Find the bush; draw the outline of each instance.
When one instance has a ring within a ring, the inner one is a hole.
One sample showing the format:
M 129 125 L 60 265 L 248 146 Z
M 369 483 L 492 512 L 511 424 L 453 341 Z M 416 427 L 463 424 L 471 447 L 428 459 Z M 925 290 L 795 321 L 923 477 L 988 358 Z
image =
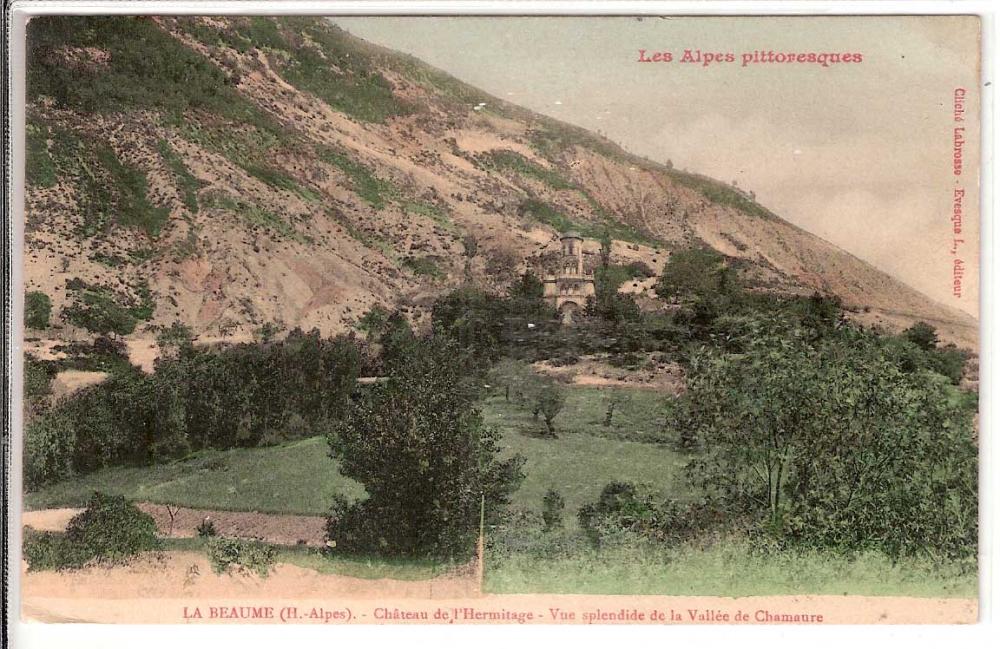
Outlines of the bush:
M 197 526 L 196 530 L 198 537 L 203 538 L 214 537 L 218 535 L 214 523 L 207 517 Z
M 903 336 L 921 349 L 927 351 L 935 348 L 939 341 L 935 327 L 923 321 L 916 323 L 912 326 L 903 332 Z
M 66 538 L 70 543 L 83 549 L 85 555 L 113 562 L 120 562 L 143 551 L 156 549 L 159 545 L 156 535 L 156 524 L 151 516 L 143 512 L 122 496 L 106 495 L 95 491 L 90 499 L 85 510 L 71 519 L 66 529 Z
M 83 565 L 73 557 L 72 549 L 65 539 L 63 535 L 52 532 L 40 532 L 29 527 L 23 527 L 23 555 L 28 564 L 28 571 L 57 570 L 62 570 Z
M 949 379 L 952 384 L 958 385 L 962 378 L 966 362 L 971 354 L 952 345 L 943 346 L 926 351 L 926 364 L 929 369 Z
M 24 540 L 24 555 L 31 571 L 51 569 L 61 570 L 81 567 L 93 561 L 115 564 L 120 564 L 142 552 L 157 549 L 160 545 L 156 535 L 156 526 L 152 517 L 139 510 L 122 496 L 110 496 L 95 492 L 89 501 L 86 509 L 71 519 L 64 535 L 26 530 Z
M 578 518 L 582 528 L 594 546 L 600 547 L 618 540 L 630 541 L 636 538 L 661 543 L 675 544 L 688 539 L 720 520 L 713 507 L 700 503 L 684 505 L 670 499 L 665 499 L 646 488 L 628 482 L 616 481 L 607 484 L 602 490 L 597 502 L 585 505 L 578 511 Z
M 23 466 L 25 487 L 28 492 L 51 483 L 74 475 L 73 457 L 76 446 L 74 420 L 63 411 L 57 410 L 53 413 L 34 418 L 25 425 L 24 455 Z
M 565 502 L 560 493 L 550 488 L 546 493 L 543 499 L 543 508 L 542 515 L 544 530 L 548 532 L 563 527 L 563 522 L 562 518 L 565 507 Z
M 262 578 L 267 577 L 276 561 L 276 551 L 274 547 L 263 543 L 235 538 L 216 537 L 209 540 L 207 545 L 209 560 L 215 573 L 220 574 L 235 571 L 242 574 L 255 574 Z
M 32 291 L 25 294 L 25 327 L 35 329 L 44 329 L 48 328 L 50 322 L 51 308 L 51 301 L 46 293 L 39 291 Z

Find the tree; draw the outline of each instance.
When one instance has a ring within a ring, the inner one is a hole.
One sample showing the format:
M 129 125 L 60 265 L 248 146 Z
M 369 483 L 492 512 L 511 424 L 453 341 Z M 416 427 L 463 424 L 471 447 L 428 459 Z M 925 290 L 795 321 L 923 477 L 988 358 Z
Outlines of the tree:
M 691 302 L 710 294 L 719 292 L 722 285 L 732 279 L 724 274 L 725 265 L 723 256 L 713 250 L 702 248 L 674 251 L 665 265 L 655 290 L 661 298 L 683 302 Z
M 39 291 L 32 291 L 25 294 L 25 326 L 34 329 L 45 329 L 49 326 L 51 311 L 51 301 L 46 293 Z
M 879 549 L 894 556 L 930 551 L 952 556 L 967 556 L 975 551 L 977 506 L 976 453 L 972 431 L 972 409 L 965 400 L 949 397 L 948 380 L 926 372 L 904 373 L 879 337 L 853 328 L 814 344 L 803 331 L 776 336 L 762 335 L 738 353 L 706 349 L 691 358 L 687 392 L 680 402 L 678 427 L 689 429 L 702 454 L 689 465 L 691 476 L 737 515 L 749 516 L 774 535 L 813 545 Z
M 464 272 L 467 278 L 468 278 L 471 272 L 471 264 L 473 259 L 478 253 L 479 246 L 478 241 L 473 235 L 467 234 L 462 239 L 463 253 L 465 257 Z
M 537 418 L 537 413 L 541 413 L 545 423 L 547 434 L 551 437 L 556 437 L 556 433 L 554 425 L 554 419 L 562 410 L 565 404 L 565 391 L 553 381 L 548 381 L 537 391 L 535 400 L 534 413 Z
M 641 320 L 641 312 L 633 296 L 625 294 L 619 292 L 619 288 L 628 278 L 629 271 L 626 267 L 618 266 L 602 266 L 595 274 L 595 295 L 588 298 L 585 311 L 588 315 L 600 318 L 616 327 L 621 327 L 627 323 L 633 323 Z
M 354 403 L 346 418 L 334 424 L 328 436 L 331 456 L 339 460 L 341 473 L 364 484 L 369 498 L 353 505 L 341 499 L 335 502 L 326 529 L 338 550 L 397 556 L 466 557 L 473 551 L 479 528 L 481 498 L 485 500 L 487 521 L 496 521 L 523 477 L 523 457 L 500 458 L 499 432 L 486 427 L 475 404 L 482 384 L 460 346 L 445 337 L 418 340 L 405 361 L 394 365 L 386 383 L 373 386 L 367 395 Z
M 541 382 L 540 377 L 532 370 L 530 365 L 524 361 L 507 358 L 503 358 L 491 368 L 489 380 L 503 389 L 505 401 L 510 402 L 512 397 L 519 402 L 524 400 L 528 394 L 532 393 Z
M 609 231 L 606 227 L 602 232 L 599 238 L 600 248 L 600 268 L 607 268 L 610 264 L 612 248 L 612 239 Z
M 358 321 L 357 328 L 369 336 L 369 339 L 376 338 L 380 334 L 390 315 L 389 311 L 378 304 L 374 304 Z
M 919 321 L 903 332 L 903 336 L 921 349 L 927 351 L 935 348 L 938 344 L 939 340 L 935 327 L 925 322 Z
M 603 423 L 604 427 L 610 427 L 612 423 L 613 413 L 618 406 L 622 406 L 630 402 L 631 396 L 624 392 L 616 389 L 617 390 L 612 390 L 607 401 L 607 406 L 605 416 Z
M 381 360 L 385 370 L 394 363 L 404 363 L 416 341 L 416 337 L 405 315 L 398 310 L 388 316 L 384 323 L 379 329 L 378 341 L 381 348 Z
M 508 294 L 511 299 L 538 300 L 542 299 L 544 294 L 544 284 L 530 268 L 509 286 Z
M 474 355 L 487 362 L 493 362 L 499 355 L 505 315 L 503 301 L 483 291 L 467 286 L 456 290 L 436 301 L 432 310 L 432 318 L 433 330 L 436 336 L 446 336 L 457 342 L 461 348 L 468 350 Z

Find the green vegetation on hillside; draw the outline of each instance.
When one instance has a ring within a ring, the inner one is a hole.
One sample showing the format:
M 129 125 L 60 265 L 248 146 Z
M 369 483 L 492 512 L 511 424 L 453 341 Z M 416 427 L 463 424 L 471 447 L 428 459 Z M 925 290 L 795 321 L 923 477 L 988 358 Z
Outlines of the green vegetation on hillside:
M 476 165 L 483 169 L 492 170 L 510 171 L 536 179 L 557 190 L 565 190 L 576 189 L 576 186 L 556 171 L 545 168 L 529 160 L 519 153 L 509 150 L 493 150 L 476 157 Z
M 84 189 L 81 201 L 84 217 L 84 235 L 91 236 L 104 231 L 112 221 L 124 227 L 135 227 L 142 230 L 151 237 L 157 237 L 169 218 L 169 208 L 152 205 L 147 196 L 148 187 L 145 173 L 137 168 L 121 162 L 115 152 L 108 145 L 95 145 L 89 152 L 94 156 L 80 159 L 92 161 L 95 167 L 89 168 L 86 162 L 81 162 L 84 180 Z
M 51 311 L 51 301 L 48 295 L 42 291 L 30 291 L 25 294 L 25 314 L 24 318 L 25 326 L 29 328 L 40 329 L 44 329 L 49 326 Z
M 398 192 L 392 184 L 377 178 L 368 167 L 358 162 L 345 153 L 325 146 L 318 151 L 319 159 L 338 168 L 346 174 L 351 182 L 353 191 L 377 210 L 381 210 Z
M 27 184 L 42 187 L 51 187 L 57 183 L 57 170 L 49 150 L 47 141 L 50 135 L 50 129 L 44 124 L 35 124 L 30 121 L 26 124 L 25 139 L 25 176 Z
M 198 209 L 197 192 L 204 184 L 193 176 L 178 154 L 173 149 L 168 141 L 161 139 L 157 144 L 160 154 L 175 177 L 181 193 L 182 202 L 192 214 L 197 213 Z
M 218 67 L 164 31 L 149 17 L 109 16 L 40 16 L 30 22 L 27 29 L 27 100 L 32 103 L 44 95 L 53 98 L 58 106 L 80 112 L 118 112 L 131 109 L 152 109 L 179 120 L 187 110 L 197 109 L 234 121 L 259 125 L 264 119 L 259 110 L 241 97 Z M 75 51 L 73 63 L 68 65 L 59 54 L 69 48 Z
M 205 44 L 212 46 L 224 45 L 244 54 L 255 48 L 277 54 L 270 61 L 286 81 L 301 90 L 313 94 L 334 108 L 362 121 L 382 122 L 390 117 L 408 114 L 412 109 L 394 95 L 390 84 L 375 68 L 370 57 L 357 56 L 354 42 L 346 33 L 320 19 L 292 17 L 280 18 L 247 17 L 236 19 L 224 27 L 209 25 L 194 18 L 178 20 L 180 27 Z M 281 32 L 290 31 L 290 38 L 285 38 Z
M 437 261 L 432 257 L 408 257 L 403 260 L 403 265 L 408 268 L 416 275 L 430 277 L 434 279 L 442 278 L 444 274 L 439 267 Z
M 602 210 L 595 209 L 596 216 L 601 219 L 599 222 L 583 221 L 571 219 L 547 202 L 534 198 L 529 198 L 522 201 L 518 208 L 518 212 L 539 222 L 550 226 L 560 232 L 575 230 L 587 238 L 597 239 L 607 235 L 616 240 L 638 243 L 655 247 L 662 245 L 660 241 L 647 235 L 628 225 L 618 221 L 604 214 Z
M 227 210 L 239 216 L 250 227 L 251 231 L 255 231 L 259 228 L 273 235 L 277 238 L 289 239 L 301 242 L 311 241 L 309 237 L 299 232 L 294 225 L 273 212 L 269 210 L 221 192 L 210 192 L 203 199 L 203 204 L 206 208 Z
M 670 178 L 682 185 L 698 191 L 709 200 L 714 203 L 734 208 L 746 214 L 764 219 L 770 219 L 777 218 L 773 213 L 762 206 L 748 195 L 741 191 L 717 180 L 697 174 L 670 169 L 666 171 Z
M 77 278 L 67 281 L 67 290 L 73 300 L 62 309 L 63 319 L 92 333 L 126 335 L 132 333 L 139 322 L 151 320 L 155 307 L 155 301 L 150 290 L 145 282 L 139 284 L 135 289 L 136 297 L 126 296 L 106 286 L 91 284 Z

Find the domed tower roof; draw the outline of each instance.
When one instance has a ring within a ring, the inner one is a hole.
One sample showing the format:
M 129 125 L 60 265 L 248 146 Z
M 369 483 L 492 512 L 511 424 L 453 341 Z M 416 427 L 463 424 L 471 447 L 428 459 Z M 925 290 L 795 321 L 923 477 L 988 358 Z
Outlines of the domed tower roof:
M 574 230 L 570 230 L 563 232 L 560 236 L 560 240 L 570 239 L 574 239 L 583 240 L 582 235 L 578 232 Z

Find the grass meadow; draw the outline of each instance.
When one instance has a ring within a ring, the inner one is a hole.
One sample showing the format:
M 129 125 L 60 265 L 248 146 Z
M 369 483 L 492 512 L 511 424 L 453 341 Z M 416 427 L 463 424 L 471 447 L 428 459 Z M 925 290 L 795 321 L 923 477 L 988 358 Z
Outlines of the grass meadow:
M 500 395 L 489 395 L 481 405 L 486 424 L 501 429 L 503 447 L 526 456 L 525 477 L 512 505 L 540 513 L 545 492 L 554 488 L 565 498 L 564 530 L 540 543 L 544 547 L 562 546 L 562 551 L 492 547 L 487 556 L 485 590 L 500 593 L 566 593 L 712 595 L 739 596 L 781 594 L 903 595 L 921 597 L 975 597 L 976 575 L 924 560 L 908 559 L 894 563 L 880 554 L 864 554 L 849 558 L 833 552 L 802 552 L 761 555 L 739 540 L 665 548 L 626 545 L 595 550 L 583 540 L 575 515 L 581 506 L 596 499 L 604 485 L 615 479 L 646 483 L 679 500 L 698 496 L 682 477 L 686 458 L 669 444 L 635 440 L 664 440 L 667 396 L 649 390 L 628 390 L 629 399 L 617 409 L 610 426 L 603 425 L 610 390 L 591 387 L 568 388 L 566 405 L 555 421 L 557 438 L 543 437 L 544 424 L 526 409 Z M 116 467 L 68 480 L 26 495 L 26 510 L 83 505 L 93 490 L 124 495 L 130 499 L 208 509 L 325 516 L 336 492 L 353 499 L 365 496 L 361 485 L 340 475 L 323 437 L 312 437 L 273 447 L 199 452 L 179 461 L 145 467 Z M 278 560 L 323 572 L 366 578 L 427 579 L 453 567 L 428 561 L 332 557 L 308 548 L 278 546 Z M 170 539 L 168 549 L 201 549 L 198 539 Z
M 325 516 L 337 492 L 351 499 L 364 497 L 364 487 L 339 473 L 336 460 L 329 457 L 325 438 L 313 437 L 277 446 L 219 451 L 201 451 L 181 460 L 144 467 L 112 467 L 52 485 L 26 495 L 26 510 L 83 505 L 93 490 L 124 495 L 132 500 L 174 504 L 196 508 Z M 539 438 L 543 423 L 533 421 L 530 413 L 501 397 L 489 397 L 482 406 L 486 423 L 503 431 L 502 445 L 511 453 L 518 452 L 526 456 L 525 479 L 515 497 L 514 505 L 540 511 L 542 498 L 550 487 L 561 492 L 569 512 L 597 498 L 602 487 L 611 480 L 625 479 L 668 487 L 676 482 L 685 458 L 667 447 L 624 440 L 631 430 L 638 437 L 659 429 L 663 424 L 650 407 L 663 397 L 646 391 L 620 409 L 609 429 L 602 426 L 604 404 L 597 388 L 574 388 L 569 391 L 566 407 L 556 420 L 558 439 Z
M 568 556 L 543 558 L 529 553 L 514 553 L 488 558 L 484 590 L 496 593 L 640 594 L 649 595 L 709 595 L 733 597 L 806 594 L 819 595 L 899 596 L 946 598 L 973 598 L 977 596 L 977 578 L 975 572 L 963 572 L 958 566 L 938 564 L 927 559 L 902 559 L 896 562 L 877 552 L 847 557 L 832 551 L 788 551 L 761 555 L 739 540 L 729 540 L 703 547 L 689 544 L 667 549 L 644 547 L 621 547 L 598 551 L 588 548 Z

